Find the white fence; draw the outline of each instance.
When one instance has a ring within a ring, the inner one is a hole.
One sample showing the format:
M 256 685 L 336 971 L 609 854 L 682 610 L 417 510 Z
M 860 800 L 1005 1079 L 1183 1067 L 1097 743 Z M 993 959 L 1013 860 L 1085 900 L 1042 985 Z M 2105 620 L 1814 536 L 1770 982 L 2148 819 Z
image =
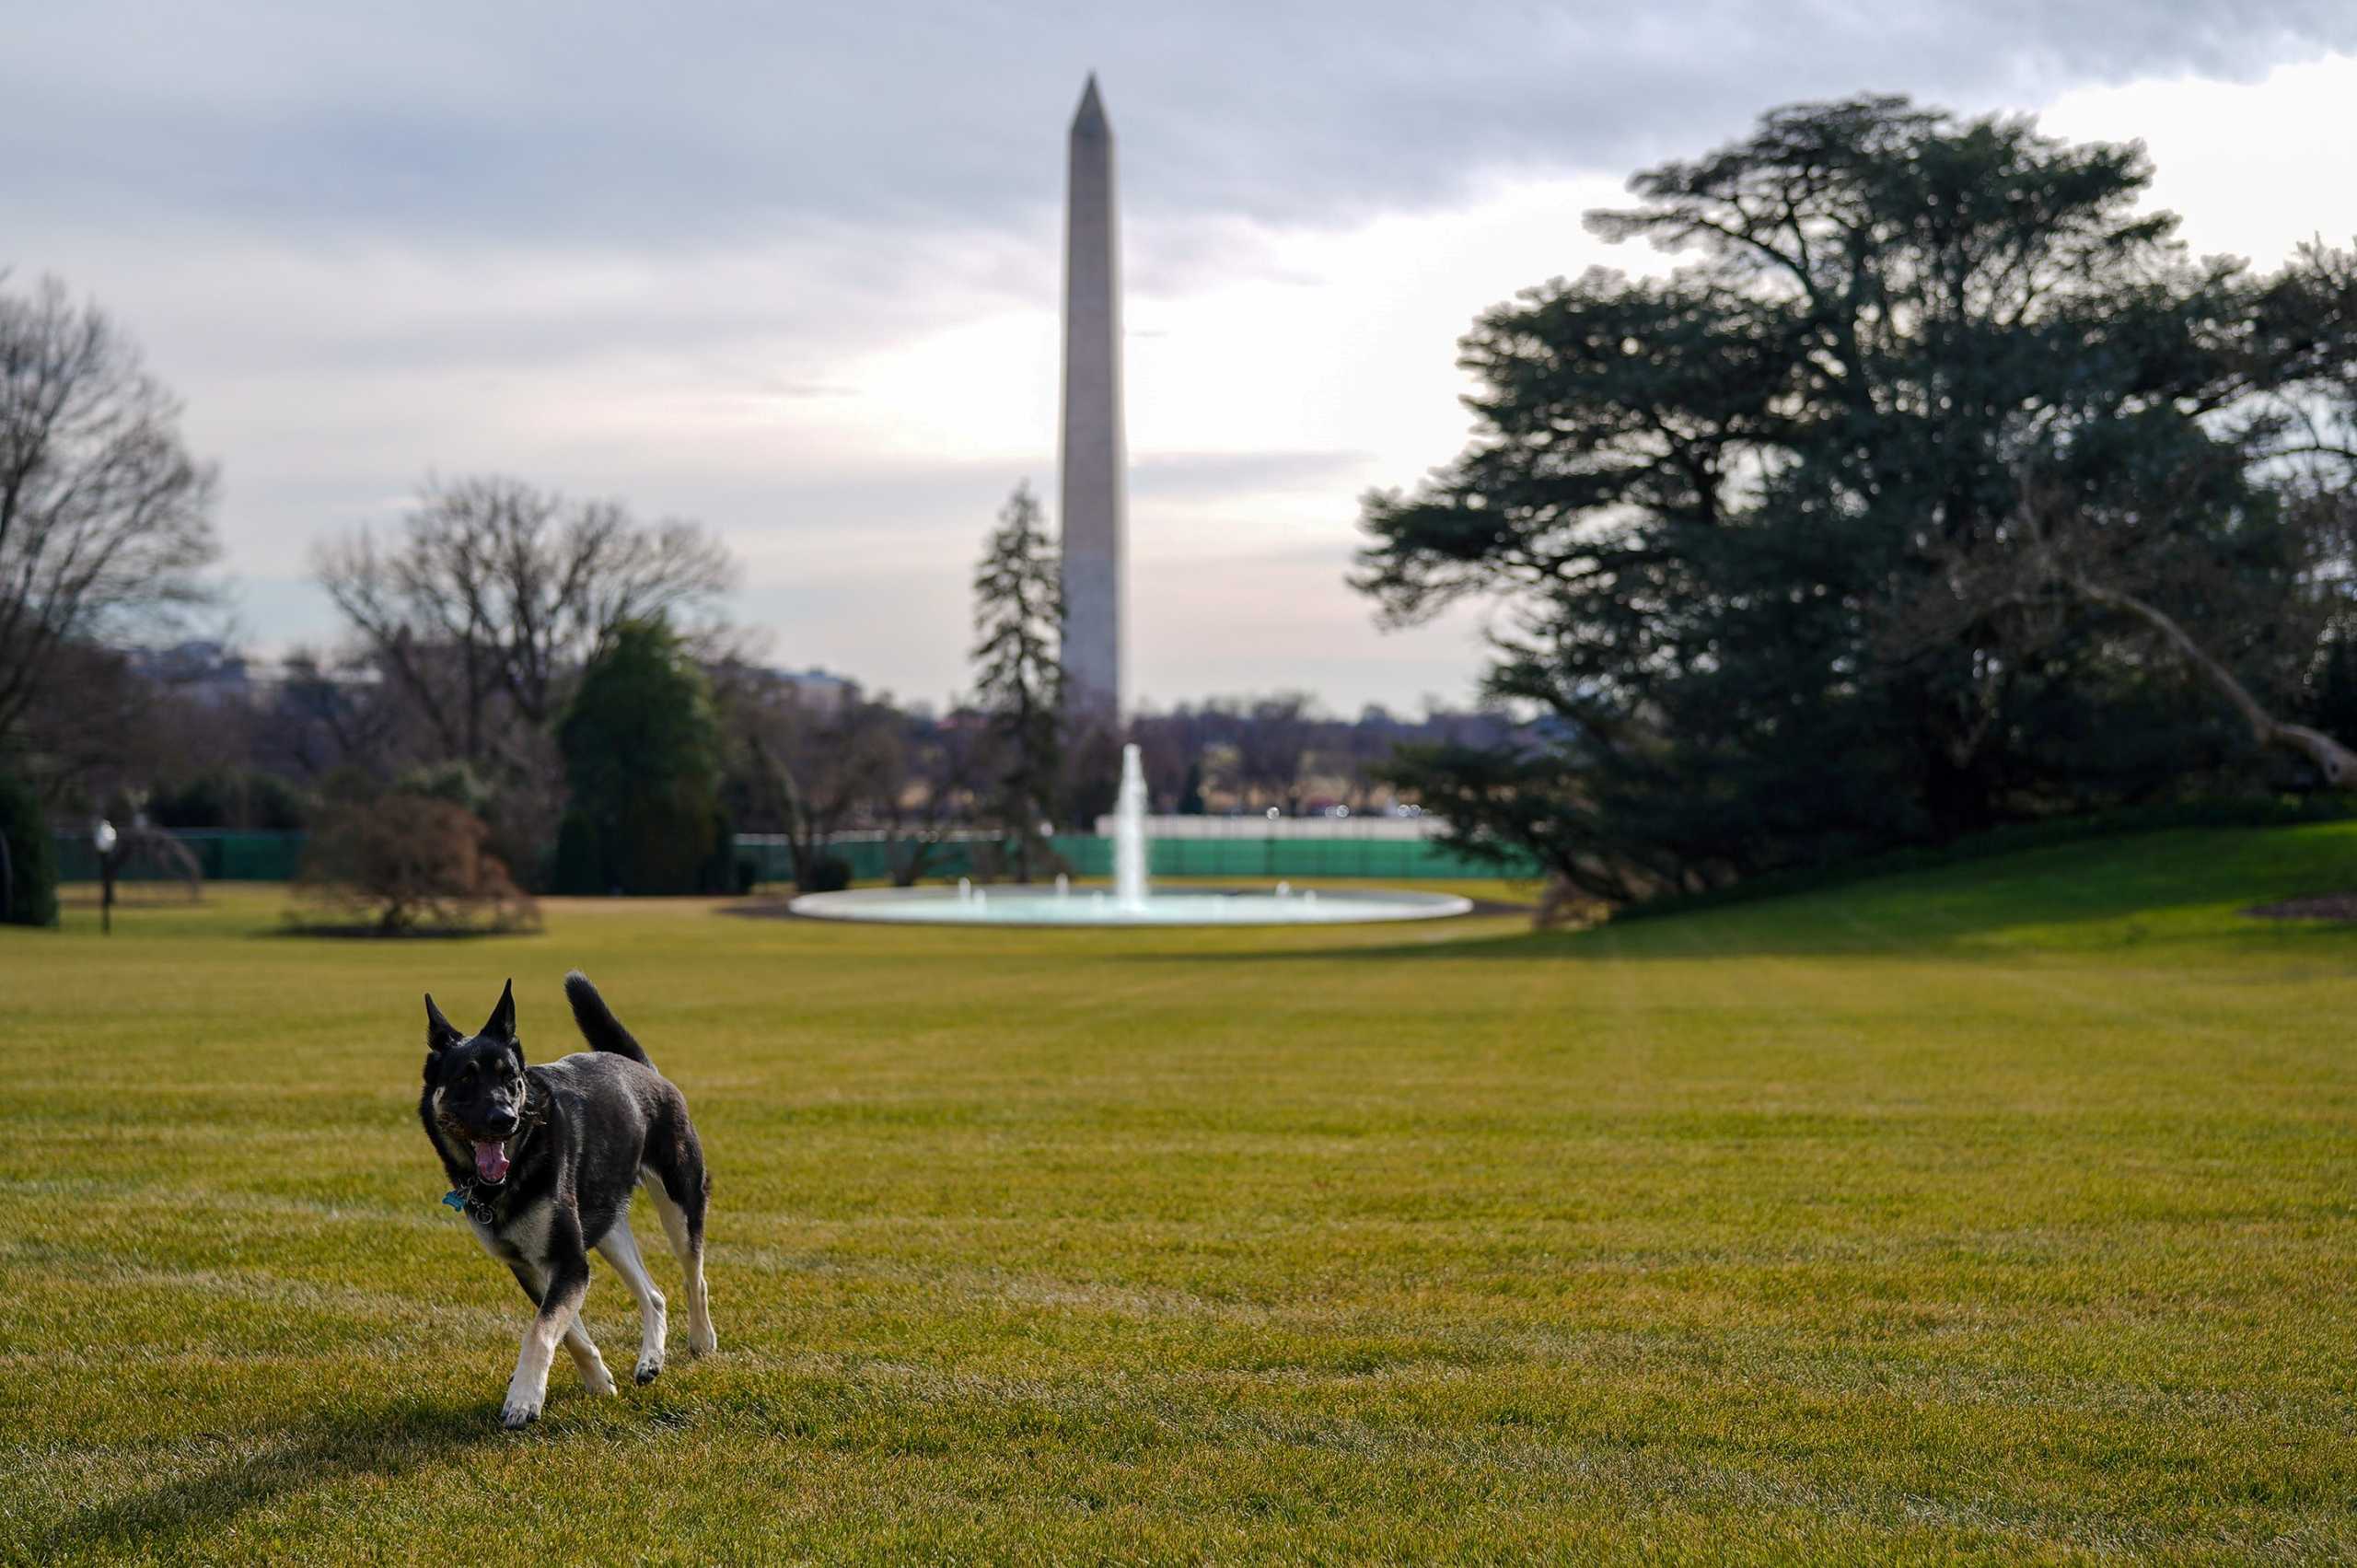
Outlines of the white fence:
M 1145 830 L 1148 840 L 1255 840 L 1421 842 L 1441 837 L 1446 827 L 1437 817 L 1302 817 L 1161 815 L 1145 818 Z M 1115 819 L 1109 815 L 1097 819 L 1096 833 L 1111 837 Z

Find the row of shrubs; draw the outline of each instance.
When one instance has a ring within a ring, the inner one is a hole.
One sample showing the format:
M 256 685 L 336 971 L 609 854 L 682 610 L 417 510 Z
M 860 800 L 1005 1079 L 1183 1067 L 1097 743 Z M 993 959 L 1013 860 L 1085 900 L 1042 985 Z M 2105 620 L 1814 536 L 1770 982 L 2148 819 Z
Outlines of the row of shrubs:
M 422 930 L 537 928 L 538 904 L 493 850 L 480 790 L 465 768 L 445 767 L 407 775 L 368 798 L 346 801 L 320 813 L 306 844 L 296 892 L 304 905 L 327 916 L 308 923 L 388 935 Z M 609 822 L 575 807 L 563 817 L 545 885 L 559 894 L 719 893 L 749 891 L 754 868 L 737 859 L 728 820 L 710 801 L 660 795 L 626 802 Z

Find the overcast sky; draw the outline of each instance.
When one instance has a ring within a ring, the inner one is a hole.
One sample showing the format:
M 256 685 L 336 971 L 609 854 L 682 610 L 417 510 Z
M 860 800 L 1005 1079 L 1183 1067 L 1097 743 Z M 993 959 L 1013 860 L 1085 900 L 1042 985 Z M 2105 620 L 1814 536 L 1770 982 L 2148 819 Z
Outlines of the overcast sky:
M 1890 90 L 1963 110 L 2037 110 L 2059 134 L 2146 141 L 2192 245 L 2272 264 L 2303 237 L 2357 238 L 2357 7 L 2336 0 L 1654 5 L 1651 8 L 1490 4 L 647 6 L 606 1 L 356 6 L 8 1 L 0 105 L 0 269 L 59 275 L 108 308 L 185 401 L 190 440 L 223 468 L 222 528 L 240 631 L 265 649 L 332 638 L 335 621 L 306 575 L 315 540 L 399 515 L 423 476 L 494 470 L 711 524 L 745 563 L 734 613 L 765 631 L 773 662 L 830 667 L 905 697 L 940 701 L 964 685 L 970 563 L 1005 492 L 1027 475 L 1053 502 L 1063 131 L 1087 70 L 1097 70 L 1118 140 L 1128 288 L 1132 693 L 1152 702 L 1306 687 L 1338 709 L 1466 698 L 1480 661 L 1478 615 L 1385 635 L 1344 584 L 1363 489 L 1411 482 L 1463 443 L 1453 343 L 1477 311 L 1522 287 L 1601 261 L 1638 270 L 1658 260 L 1585 235 L 1581 212 L 1617 202 L 1632 169 L 1727 142 L 1776 103 Z

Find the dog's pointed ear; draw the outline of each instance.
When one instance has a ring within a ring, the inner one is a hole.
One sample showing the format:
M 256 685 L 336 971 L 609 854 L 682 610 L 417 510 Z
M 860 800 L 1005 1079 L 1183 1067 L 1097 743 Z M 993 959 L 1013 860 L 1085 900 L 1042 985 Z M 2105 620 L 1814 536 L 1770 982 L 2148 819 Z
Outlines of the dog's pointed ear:
M 502 995 L 480 1034 L 485 1037 L 510 1041 L 516 1040 L 516 1022 L 511 977 L 505 986 Z
M 430 993 L 424 995 L 424 1004 L 427 1018 L 426 1043 L 429 1053 L 438 1053 L 464 1038 L 447 1020 L 438 1008 Z

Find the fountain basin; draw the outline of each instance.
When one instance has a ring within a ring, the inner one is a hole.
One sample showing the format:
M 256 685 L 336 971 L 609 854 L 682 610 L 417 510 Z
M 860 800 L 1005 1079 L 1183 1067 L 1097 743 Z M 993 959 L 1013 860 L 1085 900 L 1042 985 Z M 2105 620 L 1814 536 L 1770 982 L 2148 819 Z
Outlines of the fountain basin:
M 1072 889 L 1067 876 L 1058 875 L 1051 890 L 1023 885 L 979 888 L 962 877 L 954 888 L 891 888 L 804 894 L 789 902 L 790 913 L 815 918 L 882 923 L 1074 927 L 1325 925 L 1444 918 L 1470 912 L 1474 905 L 1459 896 L 1395 890 L 1295 890 L 1283 882 L 1271 892 L 1201 889 L 1160 893 L 1152 889 L 1144 821 L 1147 790 L 1138 745 L 1125 745 L 1116 805 L 1113 889 Z
M 869 889 L 799 895 L 788 904 L 791 913 L 813 918 L 878 923 L 1077 927 L 1323 925 L 1445 918 L 1471 912 L 1472 901 L 1459 896 L 1389 889 L 1349 890 L 1318 889 L 1283 894 L 1252 891 L 1153 891 L 1131 901 L 1086 889 L 1060 893 L 1045 889 L 1002 885 L 966 892 L 950 887 Z

